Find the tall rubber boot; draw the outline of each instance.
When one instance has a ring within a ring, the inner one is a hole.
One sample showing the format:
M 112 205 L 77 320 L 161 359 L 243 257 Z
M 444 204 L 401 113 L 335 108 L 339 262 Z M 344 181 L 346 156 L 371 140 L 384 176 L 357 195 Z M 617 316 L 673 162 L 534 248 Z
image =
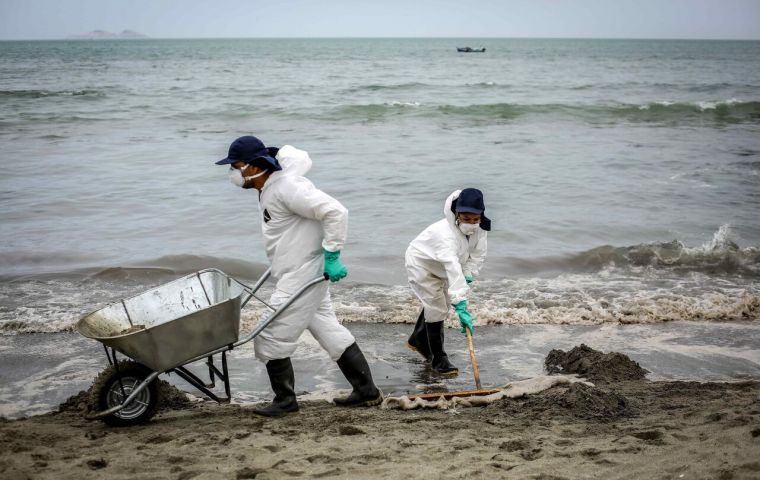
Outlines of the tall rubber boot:
M 449 362 L 448 357 L 443 348 L 444 340 L 443 325 L 443 321 L 439 322 L 425 324 L 427 331 L 429 345 L 432 356 L 431 366 L 434 371 L 442 374 L 451 375 L 457 375 L 459 372 L 457 368 Z
M 272 388 L 275 394 L 275 397 L 270 406 L 260 409 L 252 410 L 256 414 L 269 417 L 280 417 L 299 410 L 294 389 L 294 374 L 290 358 L 285 358 L 267 361 L 266 367 Z
M 332 401 L 338 406 L 349 407 L 372 406 L 380 404 L 383 400 L 382 393 L 374 384 L 369 366 L 363 354 L 356 343 L 354 343 L 346 349 L 337 362 L 340 369 L 353 388 L 351 394 L 343 398 L 337 398 Z
M 424 308 L 420 313 L 416 323 L 414 329 L 407 342 L 407 347 L 421 354 L 426 360 L 430 361 L 431 355 L 427 335 L 427 331 L 425 325 Z

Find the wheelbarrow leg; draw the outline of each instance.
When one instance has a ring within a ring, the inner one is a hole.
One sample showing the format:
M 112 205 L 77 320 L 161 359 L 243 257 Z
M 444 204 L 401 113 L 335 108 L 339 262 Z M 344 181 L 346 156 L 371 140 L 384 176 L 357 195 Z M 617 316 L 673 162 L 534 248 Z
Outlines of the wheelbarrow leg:
M 107 345 L 103 344 L 103 346 L 105 350 L 109 364 L 109 365 L 113 365 L 113 361 L 109 352 L 108 347 Z
M 116 355 L 116 352 L 114 348 L 111 348 L 111 354 L 113 358 L 112 364 L 116 371 L 120 388 L 122 395 L 122 399 L 127 397 L 122 380 Z M 111 361 L 111 357 L 109 355 L 109 362 Z M 107 350 L 106 351 L 108 354 Z
M 222 369 L 221 373 L 214 363 L 213 356 L 207 357 L 206 365 L 208 366 L 211 383 L 204 385 L 208 388 L 215 388 L 215 378 L 217 377 L 221 379 L 224 383 L 225 392 L 227 397 L 230 398 L 230 387 L 226 351 L 222 352 Z
M 223 378 L 225 386 L 225 392 L 228 399 L 231 399 L 231 394 L 229 378 L 227 362 L 226 355 L 226 351 L 222 352 L 222 356 Z
M 226 398 L 221 398 L 205 386 L 203 381 L 197 376 L 183 366 L 179 366 L 172 371 L 192 385 L 199 389 L 200 391 L 213 400 L 219 403 L 229 402 L 230 400 L 229 396 Z M 220 372 L 217 371 L 218 376 Z
M 210 383 L 204 385 L 208 388 L 214 388 L 215 386 L 215 376 L 214 372 L 216 369 L 214 365 L 213 359 L 213 355 L 211 355 L 207 357 L 207 364 L 209 372 Z

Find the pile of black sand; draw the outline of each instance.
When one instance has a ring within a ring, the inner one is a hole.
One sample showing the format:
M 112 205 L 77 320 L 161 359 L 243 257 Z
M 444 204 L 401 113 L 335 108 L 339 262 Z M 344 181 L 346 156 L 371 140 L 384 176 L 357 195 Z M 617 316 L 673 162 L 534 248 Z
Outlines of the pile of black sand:
M 518 412 L 535 416 L 537 414 L 544 418 L 551 418 L 570 417 L 597 421 L 601 423 L 615 421 L 621 418 L 634 416 L 638 414 L 638 410 L 629 399 L 617 392 L 579 383 L 574 383 L 567 386 L 557 386 L 535 395 L 530 395 L 504 403 L 502 408 L 511 409 L 517 414 Z
M 550 351 L 545 360 L 545 367 L 549 374 L 576 374 L 596 384 L 592 386 L 581 383 L 557 386 L 535 395 L 530 395 L 503 403 L 502 407 L 515 412 L 534 416 L 538 414 L 544 417 L 571 417 L 591 420 L 603 423 L 637 415 L 638 409 L 614 384 L 618 382 L 644 379 L 648 372 L 624 354 L 614 352 L 603 353 L 582 344 L 567 352 L 557 349 Z M 608 388 L 600 388 L 598 384 L 605 384 Z
M 160 398 L 159 411 L 166 410 L 173 410 L 182 409 L 188 407 L 191 403 L 186 394 L 169 383 L 163 380 L 158 380 L 159 396 Z M 58 413 L 71 412 L 85 414 L 89 413 L 92 408 L 91 397 L 92 399 L 92 386 L 87 390 L 82 390 L 77 394 L 70 397 L 58 406 Z
M 549 374 L 576 374 L 593 382 L 602 382 L 609 383 L 644 379 L 648 371 L 642 368 L 639 364 L 623 354 L 615 352 L 603 353 L 582 344 L 567 352 L 556 349 L 550 351 L 545 360 L 545 368 Z

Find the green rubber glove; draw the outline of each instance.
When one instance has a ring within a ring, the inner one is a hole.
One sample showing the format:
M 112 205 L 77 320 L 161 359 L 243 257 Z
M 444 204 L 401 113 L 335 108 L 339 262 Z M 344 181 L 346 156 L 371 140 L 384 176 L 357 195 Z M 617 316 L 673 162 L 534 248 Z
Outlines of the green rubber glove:
M 340 251 L 330 252 L 323 249 L 324 257 L 324 272 L 331 282 L 336 282 L 345 277 L 346 277 L 348 272 L 346 267 L 340 262 Z
M 472 283 L 473 281 L 473 276 L 471 275 L 464 275 L 466 282 L 468 285 Z
M 467 328 L 471 331 L 469 332 L 474 335 L 472 320 L 472 315 L 467 309 L 467 300 L 463 300 L 456 304 L 453 305 L 459 317 L 461 328 L 460 332 L 466 335 L 465 328 Z

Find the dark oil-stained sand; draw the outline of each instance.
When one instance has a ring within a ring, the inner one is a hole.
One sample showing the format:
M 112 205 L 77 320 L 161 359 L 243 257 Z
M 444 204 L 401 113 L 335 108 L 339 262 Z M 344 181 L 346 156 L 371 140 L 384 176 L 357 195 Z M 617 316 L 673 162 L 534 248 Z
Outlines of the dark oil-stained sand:
M 84 395 L 69 398 L 56 413 L 0 423 L 0 477 L 7 479 L 42 478 L 168 478 L 185 479 L 362 478 L 534 478 L 538 479 L 613 478 L 686 478 L 747 479 L 760 477 L 760 381 L 733 383 L 653 382 L 642 379 L 626 355 L 607 355 L 582 346 L 567 352 L 555 351 L 547 357 L 547 364 L 583 364 L 596 379 L 593 387 L 577 384 L 555 387 L 528 397 L 501 400 L 485 407 L 439 410 L 340 409 L 325 402 L 301 402 L 301 412 L 281 419 L 264 419 L 251 414 L 252 407 L 186 401 L 165 385 L 164 392 L 172 394 L 161 412 L 146 426 L 115 428 L 83 419 Z

